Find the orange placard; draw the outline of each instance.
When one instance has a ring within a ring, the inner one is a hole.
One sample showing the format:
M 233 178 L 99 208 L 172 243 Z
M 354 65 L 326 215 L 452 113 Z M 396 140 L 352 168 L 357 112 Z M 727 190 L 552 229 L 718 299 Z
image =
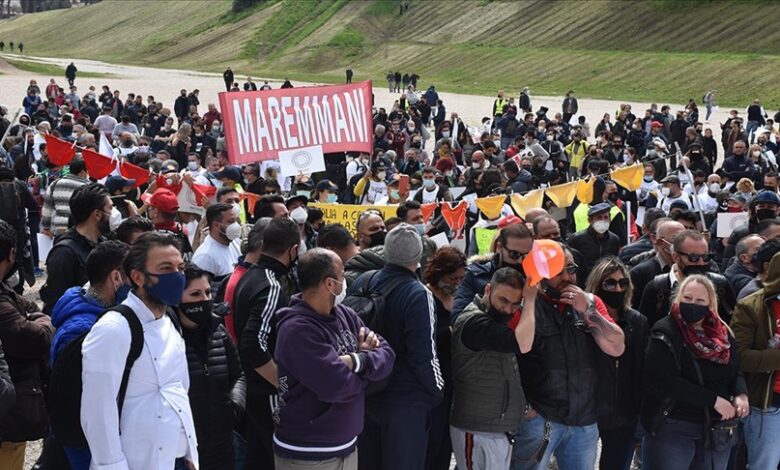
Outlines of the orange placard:
M 540 280 L 553 278 L 563 271 L 565 259 L 565 255 L 561 247 L 558 242 L 551 240 L 535 240 L 529 254 L 522 263 L 524 271 L 528 277 L 531 285 L 537 285 Z

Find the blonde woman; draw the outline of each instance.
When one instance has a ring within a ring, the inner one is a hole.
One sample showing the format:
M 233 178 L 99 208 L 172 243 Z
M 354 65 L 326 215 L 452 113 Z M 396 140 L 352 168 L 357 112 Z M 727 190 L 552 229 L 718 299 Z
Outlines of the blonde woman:
M 625 338 L 625 351 L 622 356 L 615 358 L 601 354 L 598 366 L 599 388 L 597 395 L 598 399 L 598 427 L 602 445 L 599 467 L 605 469 L 630 469 L 634 449 L 638 441 L 636 437 L 641 399 L 644 357 L 648 336 L 647 318 L 631 307 L 633 288 L 627 267 L 616 257 L 607 257 L 598 262 L 589 275 L 586 284 L 586 291 L 593 293 L 603 301 L 611 318 L 623 331 Z
M 726 470 L 731 448 L 739 436 L 738 420 L 747 416 L 750 410 L 746 384 L 738 365 L 734 339 L 729 329 L 717 314 L 717 294 L 711 281 L 706 276 L 692 275 L 682 280 L 669 315 L 661 319 L 652 327 L 646 359 L 645 395 L 641 412 L 641 420 L 645 429 L 643 469 L 650 470 L 705 469 Z M 723 431 L 729 436 L 735 439 L 723 437 Z M 712 431 L 714 426 L 722 431 Z
M 184 122 L 171 140 L 168 150 L 172 158 L 179 164 L 179 168 L 185 168 L 187 165 L 187 157 L 192 147 L 191 137 L 192 129 L 190 125 Z

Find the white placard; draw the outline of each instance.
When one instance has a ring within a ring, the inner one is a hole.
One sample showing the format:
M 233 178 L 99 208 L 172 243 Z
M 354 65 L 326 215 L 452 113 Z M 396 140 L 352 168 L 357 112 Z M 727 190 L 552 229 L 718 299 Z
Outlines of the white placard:
M 430 240 L 434 242 L 436 244 L 437 248 L 441 248 L 449 245 L 450 243 L 449 239 L 444 231 L 440 233 L 431 237 L 430 236 Z
M 310 175 L 314 173 L 326 170 L 323 149 L 321 145 L 278 152 L 278 157 L 280 162 L 281 168 L 280 174 L 285 177 L 302 175 Z
M 452 196 L 453 200 L 457 199 L 467 188 L 468 187 L 450 187 L 449 190 Z
M 43 265 L 44 264 L 50 251 L 53 246 L 53 239 L 46 235 L 38 232 L 37 236 L 37 240 L 39 259 Z
M 179 204 L 179 212 L 193 213 L 204 217 L 206 210 L 204 207 L 198 205 L 197 203 L 195 194 L 187 184 L 183 184 L 177 196 Z
M 717 216 L 717 232 L 716 236 L 719 238 L 728 238 L 734 230 L 748 221 L 749 215 L 747 212 L 739 212 L 737 213 L 719 213 Z

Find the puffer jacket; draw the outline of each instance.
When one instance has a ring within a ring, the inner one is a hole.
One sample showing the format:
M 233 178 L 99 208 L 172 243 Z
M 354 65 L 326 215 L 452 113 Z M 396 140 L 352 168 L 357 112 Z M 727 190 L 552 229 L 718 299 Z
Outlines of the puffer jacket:
M 245 411 L 246 381 L 240 362 L 236 347 L 224 327 L 217 318 L 213 316 L 211 325 L 207 325 L 205 330 L 183 331 L 190 379 L 189 398 L 196 430 L 201 470 L 224 468 L 217 459 L 227 451 L 232 451 L 233 428 Z
M 385 266 L 384 253 L 384 246 L 380 245 L 362 251 L 346 262 L 345 269 L 347 286 L 351 286 L 360 275 L 368 271 L 380 269 Z
M 749 394 L 751 405 L 765 409 L 771 405 L 773 397 L 773 387 L 776 371 L 780 369 L 780 355 L 776 349 L 769 349 L 768 344 L 775 334 L 775 323 L 772 307 L 772 302 L 778 302 L 777 297 L 780 292 L 780 255 L 775 255 L 770 262 L 764 287 L 738 302 L 734 309 L 730 325 L 734 333 L 740 368 L 744 372 Z
M 61 297 L 53 307 L 51 317 L 52 323 L 56 330 L 51 346 L 50 357 L 50 362 L 52 366 L 58 354 L 70 342 L 91 329 L 97 319 L 99 314 L 109 306 L 104 305 L 97 299 L 87 294 L 86 290 L 81 287 L 73 287 L 66 290 L 65 294 Z

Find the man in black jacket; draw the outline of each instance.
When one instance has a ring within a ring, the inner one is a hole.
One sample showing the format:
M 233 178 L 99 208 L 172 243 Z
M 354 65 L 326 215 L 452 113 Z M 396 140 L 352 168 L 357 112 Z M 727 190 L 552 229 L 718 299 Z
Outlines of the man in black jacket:
M 641 262 L 630 270 L 630 275 L 634 289 L 632 299 L 632 306 L 638 309 L 644 289 L 657 275 L 668 272 L 674 262 L 671 251 L 674 238 L 677 234 L 685 230 L 684 226 L 677 221 L 667 220 L 657 225 L 656 229 L 651 238 L 652 242 L 652 248 L 655 252 L 655 255 Z
M 188 98 L 186 89 L 182 89 L 179 96 L 176 99 L 174 103 L 174 113 L 178 120 L 179 126 L 184 120 L 188 114 L 189 109 L 188 102 Z
M 577 250 L 583 255 L 586 265 L 586 271 L 590 272 L 600 258 L 610 255 L 617 256 L 620 246 L 620 241 L 618 236 L 609 231 L 610 221 L 610 213 L 612 206 L 608 203 L 602 202 L 591 207 L 588 211 L 588 217 L 589 225 L 586 229 L 576 233 L 569 238 L 568 242 L 570 246 Z
M 664 273 L 658 275 L 646 286 L 641 299 L 639 310 L 648 320 L 648 325 L 654 325 L 656 321 L 668 315 L 670 310 L 672 293 L 678 284 L 687 276 L 695 274 L 706 275 L 714 284 L 718 298 L 718 314 L 726 323 L 730 321 L 732 311 L 736 303 L 736 297 L 732 288 L 727 279 L 721 275 L 709 271 L 709 258 L 708 243 L 701 233 L 693 230 L 684 230 L 676 235 L 673 242 L 672 251 L 673 264 L 668 274 Z
M 226 87 L 226 91 L 230 91 L 232 86 L 234 82 L 234 75 L 231 68 L 229 66 L 223 73 L 223 79 Z
M 251 267 L 236 285 L 233 298 L 233 308 L 235 331 L 239 341 L 239 353 L 247 380 L 246 415 L 246 428 L 247 452 L 245 462 L 246 468 L 274 469 L 274 455 L 272 445 L 274 427 L 272 413 L 276 403 L 278 382 L 277 367 L 272 356 L 275 344 L 276 312 L 281 308 L 287 307 L 291 296 L 298 290 L 290 271 L 297 259 L 300 236 L 297 224 L 288 218 L 272 220 L 265 230 L 259 263 Z
M 71 228 L 55 238 L 54 245 L 46 259 L 47 275 L 47 283 L 41 288 L 41 298 L 44 302 L 44 312 L 50 314 L 54 305 L 68 288 L 83 285 L 87 282 L 86 259 L 88 255 L 110 230 L 109 221 L 113 205 L 107 189 L 98 183 L 90 183 L 79 188 L 72 195 L 69 204 L 71 212 Z

